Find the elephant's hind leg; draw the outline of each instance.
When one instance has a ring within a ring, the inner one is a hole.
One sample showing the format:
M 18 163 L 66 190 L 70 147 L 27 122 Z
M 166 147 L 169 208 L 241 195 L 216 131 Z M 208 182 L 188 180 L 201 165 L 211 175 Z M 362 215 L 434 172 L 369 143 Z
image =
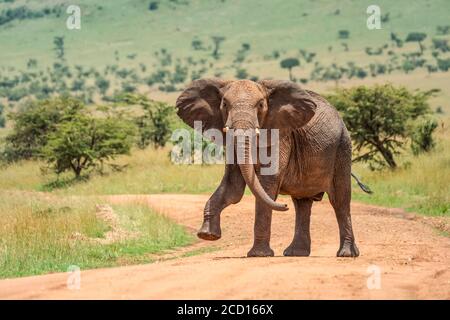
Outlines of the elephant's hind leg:
M 231 204 L 239 202 L 244 194 L 245 186 L 245 182 L 241 174 L 238 166 L 230 164 L 226 166 L 224 176 L 219 186 L 207 202 L 204 209 L 204 219 L 201 227 L 197 234 L 198 237 L 205 240 L 217 240 L 221 238 L 220 215 L 223 209 L 224 209 Z
M 292 242 L 284 251 L 283 256 L 309 256 L 311 248 L 310 227 L 310 223 L 311 209 L 313 201 L 312 199 L 298 199 L 292 198 L 295 208 L 296 215 L 294 236 Z
M 337 257 L 355 257 L 359 256 L 359 251 L 356 245 L 352 227 L 351 215 L 350 212 L 351 190 L 351 160 L 345 161 L 345 157 L 338 157 L 335 170 L 335 175 L 333 179 L 333 184 L 329 196 L 330 201 L 335 211 L 339 228 L 340 240 L 340 246 L 337 252 Z

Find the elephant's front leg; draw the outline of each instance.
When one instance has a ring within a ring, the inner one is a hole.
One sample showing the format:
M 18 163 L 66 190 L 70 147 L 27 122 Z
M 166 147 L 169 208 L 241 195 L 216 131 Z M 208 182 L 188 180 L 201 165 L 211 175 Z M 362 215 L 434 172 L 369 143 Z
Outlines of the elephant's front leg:
M 246 256 L 251 257 L 255 257 L 274 256 L 274 251 L 270 247 L 271 227 L 272 213 L 272 209 L 265 204 L 256 198 L 255 211 L 254 238 L 254 242 L 253 246 Z M 276 181 L 268 181 L 264 182 L 264 180 L 269 180 L 261 177 L 260 181 L 268 195 L 274 200 L 276 199 L 278 188 Z
M 239 202 L 244 194 L 245 186 L 245 182 L 237 165 L 227 164 L 225 170 L 225 174 L 219 186 L 207 202 L 204 209 L 204 218 L 202 226 L 197 234 L 198 237 L 205 240 L 217 240 L 221 238 L 220 215 L 223 209 L 232 204 Z

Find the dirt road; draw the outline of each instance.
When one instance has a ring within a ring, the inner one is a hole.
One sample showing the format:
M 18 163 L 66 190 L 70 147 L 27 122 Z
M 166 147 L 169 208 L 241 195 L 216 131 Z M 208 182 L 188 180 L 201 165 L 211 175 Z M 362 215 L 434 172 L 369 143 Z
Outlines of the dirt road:
M 252 245 L 254 212 L 253 197 L 247 195 L 241 203 L 227 208 L 222 215 L 222 239 L 216 242 L 199 241 L 189 248 L 179 249 L 185 256 L 172 259 L 162 256 L 160 261 L 151 264 L 107 269 L 81 271 L 81 289 L 69 290 L 66 284 L 68 274 L 55 274 L 0 281 L 0 298 L 63 299 L 97 298 L 116 299 L 234 299 L 349 299 L 450 299 L 450 239 L 442 236 L 420 218 L 402 212 L 354 203 L 352 209 L 355 233 L 361 254 L 359 258 L 336 258 L 335 254 L 338 247 L 338 236 L 337 223 L 328 201 L 314 204 L 312 220 L 312 252 L 310 257 L 282 257 L 282 251 L 292 240 L 294 216 L 291 202 L 289 212 L 274 212 L 271 245 L 277 255 L 272 258 L 245 258 L 246 254 Z M 201 225 L 203 207 L 208 197 L 195 195 L 154 195 L 150 196 L 113 196 L 110 202 L 143 201 L 187 227 L 193 232 Z M 212 246 L 217 250 L 191 256 L 194 252 L 204 251 Z

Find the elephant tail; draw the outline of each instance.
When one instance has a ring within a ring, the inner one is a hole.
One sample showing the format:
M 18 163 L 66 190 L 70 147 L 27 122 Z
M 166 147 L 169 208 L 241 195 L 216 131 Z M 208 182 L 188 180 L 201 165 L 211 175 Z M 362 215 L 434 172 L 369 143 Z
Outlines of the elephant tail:
M 356 181 L 360 188 L 365 192 L 369 194 L 372 194 L 373 192 L 370 188 L 370 187 L 362 183 L 358 177 L 352 172 L 351 175 Z

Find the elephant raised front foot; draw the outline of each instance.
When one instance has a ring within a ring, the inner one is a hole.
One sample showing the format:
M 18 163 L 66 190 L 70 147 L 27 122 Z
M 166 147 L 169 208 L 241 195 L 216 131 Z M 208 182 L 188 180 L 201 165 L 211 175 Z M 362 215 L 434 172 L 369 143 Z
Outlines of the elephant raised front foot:
M 216 216 L 210 216 L 209 218 L 204 220 L 202 226 L 198 232 L 197 231 L 197 236 L 201 239 L 205 240 L 214 241 L 220 239 L 221 237 L 220 219 L 219 215 L 214 215 Z

